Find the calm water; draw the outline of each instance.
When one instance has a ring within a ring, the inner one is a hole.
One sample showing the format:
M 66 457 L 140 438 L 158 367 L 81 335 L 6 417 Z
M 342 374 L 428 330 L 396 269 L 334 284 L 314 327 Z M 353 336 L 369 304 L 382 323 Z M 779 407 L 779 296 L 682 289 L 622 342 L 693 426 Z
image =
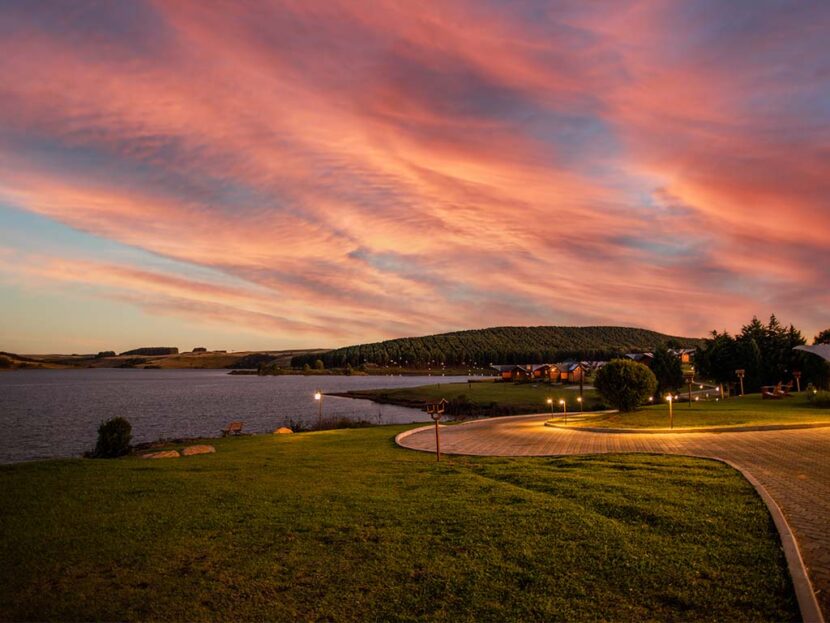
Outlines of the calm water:
M 79 370 L 22 370 L 0 374 L 0 463 L 47 458 L 77 456 L 94 446 L 99 422 L 117 415 L 126 417 L 132 423 L 134 442 L 152 441 L 161 438 L 216 436 L 229 421 L 245 421 L 245 432 L 269 432 L 289 419 L 310 422 L 317 418 L 317 403 L 312 399 L 316 387 L 328 392 L 375 388 L 415 386 L 430 383 L 464 381 L 467 377 L 372 377 L 233 376 L 222 370 L 83 369 Z M 324 400 L 324 416 L 343 416 L 385 423 L 404 423 L 428 420 L 428 415 L 417 410 L 359 400 L 326 396 Z

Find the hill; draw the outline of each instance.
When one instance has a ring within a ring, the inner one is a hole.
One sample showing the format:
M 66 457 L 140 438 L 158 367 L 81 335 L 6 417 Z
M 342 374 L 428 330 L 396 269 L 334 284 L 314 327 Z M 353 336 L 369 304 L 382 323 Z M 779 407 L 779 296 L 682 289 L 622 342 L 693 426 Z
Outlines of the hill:
M 663 343 L 676 347 L 692 348 L 702 343 L 702 339 L 672 336 L 640 328 L 600 326 L 596 327 L 573 327 L 539 326 L 534 327 L 499 327 L 462 331 L 412 338 L 403 338 L 339 348 L 322 354 L 296 356 L 292 360 L 292 366 L 312 365 L 316 359 L 321 359 L 327 367 L 357 366 L 365 363 L 410 367 L 425 367 L 433 365 L 453 365 L 485 367 L 492 363 L 539 363 L 569 358 L 606 360 L 629 352 L 648 351 Z
M 215 351 L 202 351 L 156 355 L 125 354 L 115 355 L 113 351 L 103 351 L 97 354 L 83 354 L 65 355 L 59 354 L 37 355 L 22 355 L 0 352 L 0 369 L 37 368 L 125 368 L 178 369 L 217 369 L 256 368 L 263 363 L 284 367 L 289 367 L 292 357 L 326 352 L 326 349 L 293 349 L 278 351 L 245 351 L 237 352 Z

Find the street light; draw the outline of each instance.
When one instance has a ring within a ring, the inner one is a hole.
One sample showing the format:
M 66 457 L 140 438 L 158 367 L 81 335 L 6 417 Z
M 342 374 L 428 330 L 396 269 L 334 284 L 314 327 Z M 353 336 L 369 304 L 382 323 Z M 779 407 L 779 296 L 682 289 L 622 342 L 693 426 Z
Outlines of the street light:
M 564 399 L 560 399 L 558 404 L 562 405 L 562 408 L 564 416 L 564 421 L 566 424 L 567 420 L 567 417 L 566 402 Z
M 580 413 L 583 413 L 583 399 L 580 395 L 578 398 L 577 396 L 577 401 L 579 404 L 580 409 Z
M 552 416 L 554 412 L 553 402 L 553 399 L 551 398 L 547 398 L 546 402 L 550 405 L 551 412 Z
M 318 403 L 318 427 L 322 429 L 322 411 L 323 395 L 320 389 L 315 391 L 314 398 Z
M 669 405 L 670 423 L 670 429 L 674 428 L 673 427 L 673 409 L 672 405 L 673 403 L 673 399 L 672 395 L 668 395 L 667 394 L 666 399 Z

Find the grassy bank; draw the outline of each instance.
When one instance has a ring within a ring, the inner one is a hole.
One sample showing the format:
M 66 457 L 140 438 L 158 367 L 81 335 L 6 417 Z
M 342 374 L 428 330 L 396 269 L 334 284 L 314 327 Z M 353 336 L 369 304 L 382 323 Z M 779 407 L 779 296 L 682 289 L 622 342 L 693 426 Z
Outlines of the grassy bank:
M 561 412 L 562 408 L 558 401 L 565 400 L 568 411 L 579 411 L 577 399 L 579 393 L 576 387 L 569 388 L 543 383 L 508 383 L 485 381 L 481 382 L 428 385 L 405 388 L 351 391 L 340 395 L 367 399 L 379 402 L 419 408 L 427 401 L 445 399 L 462 407 L 466 405 L 469 415 L 499 415 L 549 412 L 552 407 L 546 402 L 549 398 L 553 400 L 554 412 Z M 594 390 L 584 390 L 584 410 L 604 408 L 599 398 Z
M 0 620 L 417 620 L 459 621 L 484 620 L 794 620 L 798 614 L 772 522 L 754 490 L 733 470 L 713 461 L 644 455 L 535 459 L 454 458 L 436 465 L 430 455 L 395 448 L 390 437 L 406 427 L 381 428 L 216 440 L 217 454 L 165 461 L 126 459 L 113 461 L 67 460 L 0 467 Z
M 720 426 L 746 426 L 817 423 L 830 422 L 830 409 L 818 409 L 807 401 L 806 394 L 802 393 L 782 400 L 763 400 L 759 394 L 753 394 L 721 401 L 707 401 L 679 403 L 673 406 L 674 428 Z M 644 408 L 633 413 L 608 415 L 602 418 L 577 422 L 569 422 L 567 426 L 580 427 L 646 428 L 667 428 L 669 424 L 669 412 L 667 403 Z

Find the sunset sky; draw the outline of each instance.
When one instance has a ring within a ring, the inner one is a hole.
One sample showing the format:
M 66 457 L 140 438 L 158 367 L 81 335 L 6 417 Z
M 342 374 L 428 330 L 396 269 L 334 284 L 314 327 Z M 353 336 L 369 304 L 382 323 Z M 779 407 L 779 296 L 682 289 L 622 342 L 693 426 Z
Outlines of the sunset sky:
M 0 351 L 81 352 L 155 345 L 233 349 L 319 347 L 495 325 L 626 325 L 697 337 L 715 328 L 736 331 L 755 314 L 794 323 L 810 338 L 830 323 L 830 2 L 690 1 L 596 2 L 341 0 L 267 2 L 3 1 L 0 12 Z

